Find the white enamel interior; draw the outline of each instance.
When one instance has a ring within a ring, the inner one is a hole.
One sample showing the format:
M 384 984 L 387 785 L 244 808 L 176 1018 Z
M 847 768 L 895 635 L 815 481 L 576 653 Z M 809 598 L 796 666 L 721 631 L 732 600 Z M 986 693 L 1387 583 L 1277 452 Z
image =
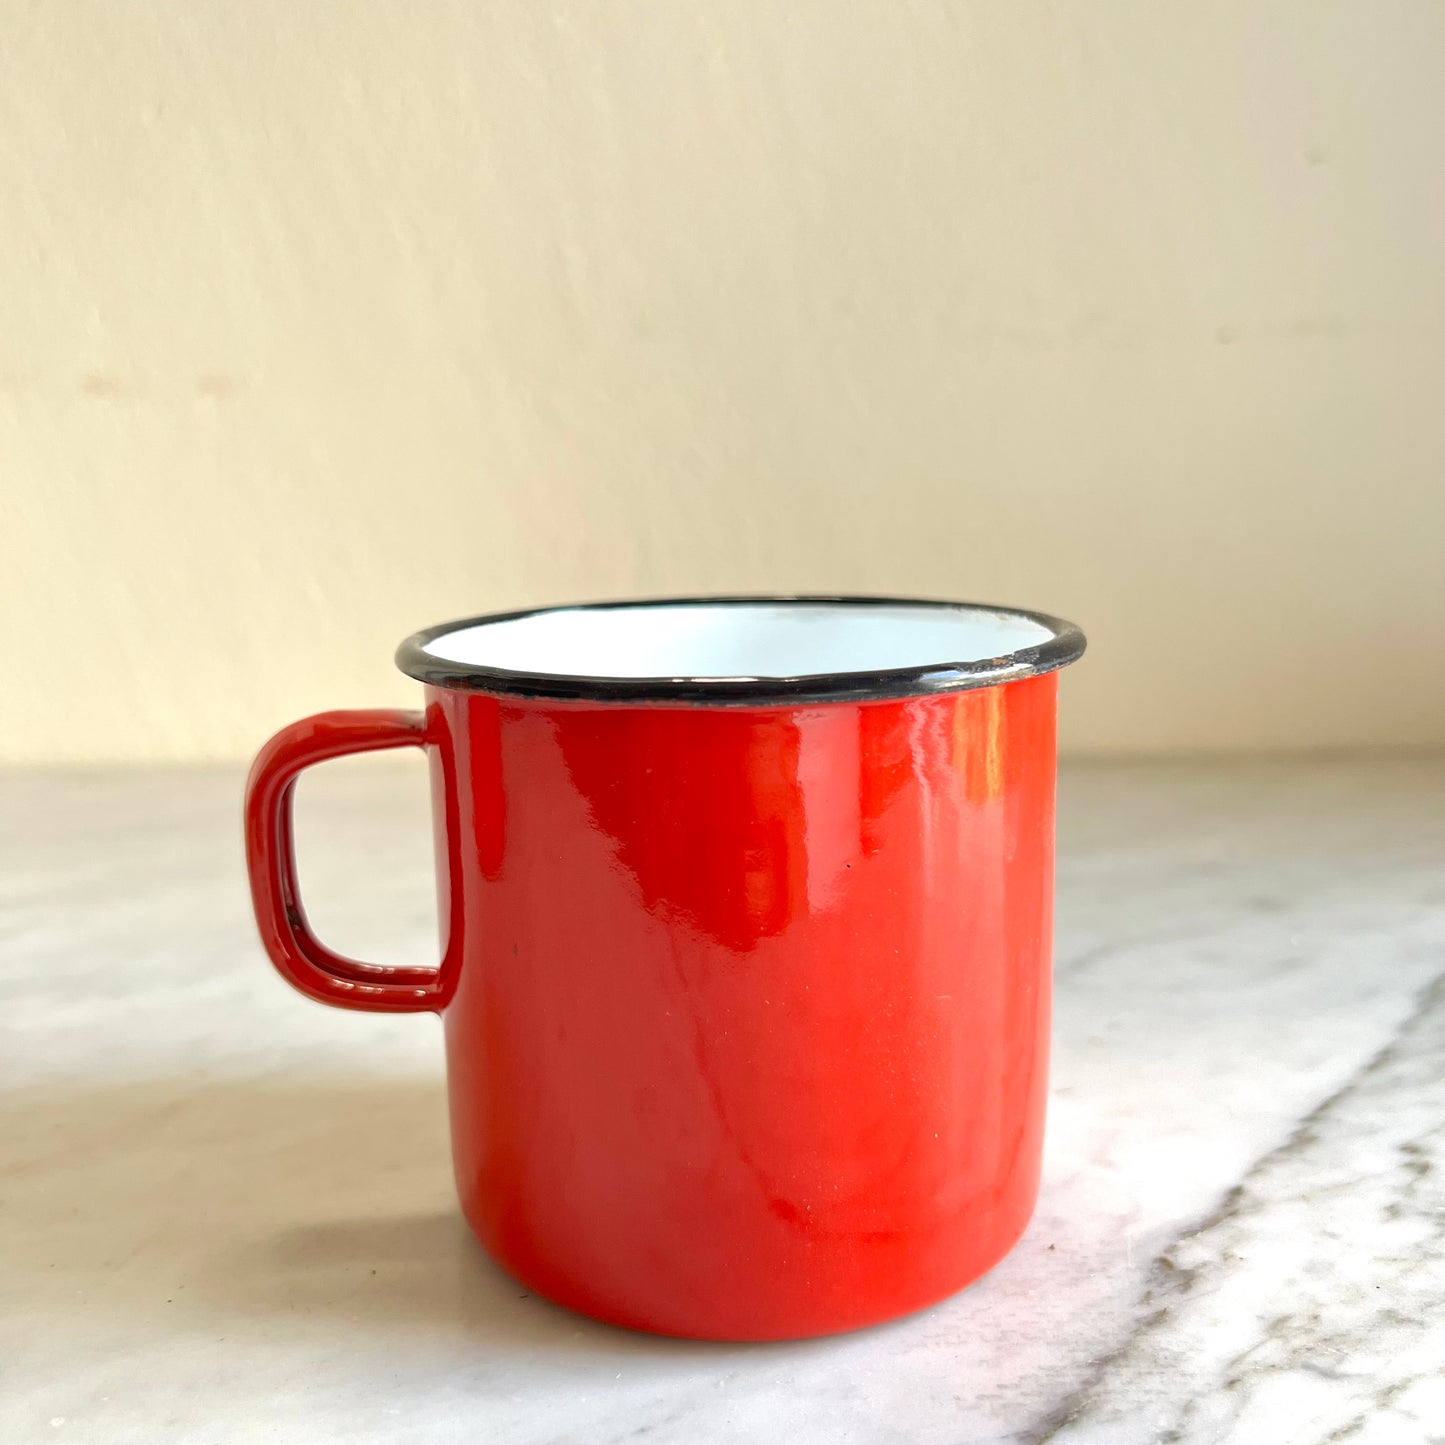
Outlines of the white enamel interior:
M 679 603 L 632 608 L 564 609 L 459 628 L 429 641 L 424 650 L 437 659 L 461 664 L 576 677 L 697 679 L 736 678 L 777 679 L 834 673 L 860 673 L 974 662 L 999 657 L 1044 643 L 1054 636 L 1050 629 L 1024 616 L 984 609 L 942 608 L 903 604 L 852 605 L 819 603 L 782 604 L 761 602 L 721 605 Z

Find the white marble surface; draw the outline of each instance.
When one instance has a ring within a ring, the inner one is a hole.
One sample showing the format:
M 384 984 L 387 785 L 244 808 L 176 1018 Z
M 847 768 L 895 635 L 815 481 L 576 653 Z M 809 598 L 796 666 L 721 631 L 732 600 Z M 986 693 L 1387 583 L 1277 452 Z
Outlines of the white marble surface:
M 724 1347 L 656 1340 L 591 1324 L 523 1294 L 472 1246 L 452 1206 L 435 1020 L 328 1012 L 290 993 L 270 972 L 253 937 L 241 880 L 236 776 L 204 773 L 0 779 L 0 1442 L 173 1442 L 649 1442 L 1179 1442 L 1393 1445 L 1445 1440 L 1445 1174 L 1445 759 L 1085 766 L 1066 769 L 1062 792 L 1056 1062 L 1045 1184 L 1036 1221 L 1012 1257 L 973 1289 L 922 1316 L 854 1336 L 795 1345 Z M 318 924 L 332 942 L 387 959 L 427 959 L 433 930 L 423 779 L 418 769 L 369 759 L 328 769 L 303 785 L 303 872 Z

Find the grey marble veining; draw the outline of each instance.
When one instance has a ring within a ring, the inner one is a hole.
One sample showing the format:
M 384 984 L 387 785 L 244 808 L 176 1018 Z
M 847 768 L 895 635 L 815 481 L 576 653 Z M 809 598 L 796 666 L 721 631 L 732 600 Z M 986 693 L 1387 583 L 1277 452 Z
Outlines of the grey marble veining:
M 1065 769 L 1061 795 L 1055 1068 L 1044 1192 L 1032 1227 L 1011 1258 L 975 1287 L 923 1315 L 853 1336 L 794 1345 L 712 1346 L 637 1337 L 577 1318 L 531 1297 L 485 1262 L 454 1213 L 446 1146 L 436 1021 L 328 1012 L 289 993 L 264 964 L 245 912 L 234 774 L 10 776 L 0 786 L 0 1441 L 165 1442 L 706 1442 L 1212 1442 L 1391 1445 L 1445 1440 L 1445 758 L 1280 763 L 1083 765 Z M 419 770 L 372 759 L 322 770 L 303 785 L 303 883 L 319 926 L 336 945 L 397 961 L 426 961 L 434 946 L 425 789 Z

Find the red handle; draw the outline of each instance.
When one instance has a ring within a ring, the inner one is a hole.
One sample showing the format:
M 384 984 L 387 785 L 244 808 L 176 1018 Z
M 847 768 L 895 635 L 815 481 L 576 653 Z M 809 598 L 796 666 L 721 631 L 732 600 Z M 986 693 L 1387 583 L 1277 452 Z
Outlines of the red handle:
M 333 711 L 297 721 L 279 732 L 259 752 L 248 778 L 245 805 L 246 854 L 254 908 L 263 943 L 276 969 L 303 994 L 326 1004 L 367 1011 L 410 1012 L 440 1010 L 450 997 L 452 970 L 378 965 L 349 959 L 326 948 L 310 931 L 299 897 L 292 820 L 293 795 L 297 775 L 310 765 L 344 755 L 407 746 L 426 746 L 425 718 L 420 713 L 396 710 Z

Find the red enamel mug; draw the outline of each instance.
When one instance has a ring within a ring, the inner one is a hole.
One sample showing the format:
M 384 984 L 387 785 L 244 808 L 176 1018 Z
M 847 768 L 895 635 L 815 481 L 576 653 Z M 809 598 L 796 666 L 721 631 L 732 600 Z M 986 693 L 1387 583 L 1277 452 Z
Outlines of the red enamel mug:
M 1049 1031 L 1057 676 L 1085 647 L 1077 627 L 1040 613 L 980 605 L 892 599 L 788 597 L 666 600 L 558 608 L 469 619 L 424 630 L 401 644 L 398 666 L 425 685 L 425 711 L 330 712 L 292 724 L 261 750 L 247 783 L 246 842 L 255 910 L 265 948 L 280 974 L 313 1000 L 358 1010 L 438 1011 L 444 1020 L 455 1174 L 465 1217 L 493 1259 L 536 1293 L 604 1321 L 671 1335 L 742 1341 L 812 1336 L 869 1325 L 932 1304 L 974 1280 L 1005 1256 L 1031 1217 L 1040 1178 Z M 441 905 L 442 959 L 434 970 L 358 962 L 332 952 L 310 932 L 297 890 L 290 803 L 297 774 L 325 758 L 406 745 L 430 757 Z

